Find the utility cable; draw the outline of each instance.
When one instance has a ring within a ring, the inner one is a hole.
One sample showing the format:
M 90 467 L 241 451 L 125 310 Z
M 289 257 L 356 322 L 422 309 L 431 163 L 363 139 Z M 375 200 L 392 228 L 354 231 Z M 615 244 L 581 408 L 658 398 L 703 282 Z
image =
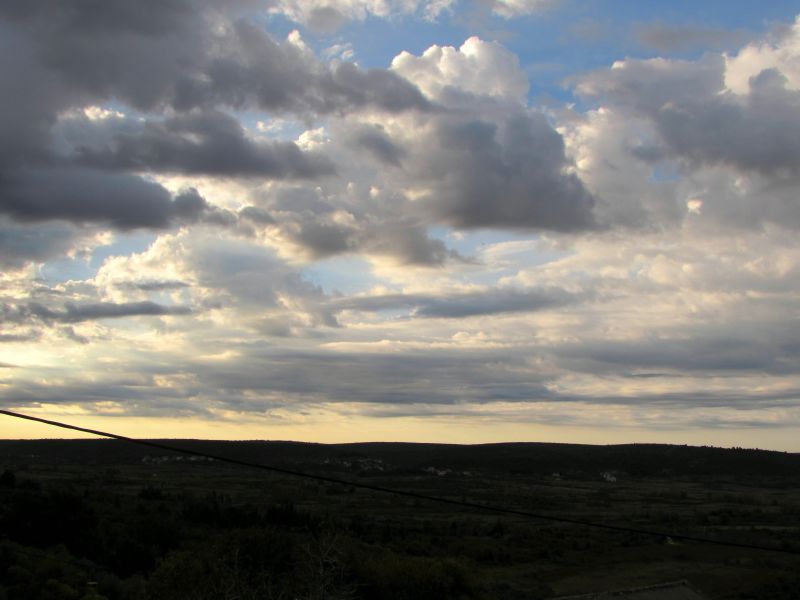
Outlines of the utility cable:
M 0 414 L 41 423 L 57 427 L 109 438 L 167 451 L 208 458 L 221 462 L 334 484 L 341 485 L 420 500 L 547 521 L 675 540 L 795 555 L 800 557 L 800 551 L 794 549 L 770 547 L 647 529 L 615 525 L 599 522 L 544 514 L 494 505 L 458 500 L 376 485 L 315 474 L 193 450 L 159 442 L 128 437 L 122 435 L 68 424 L 61 422 L 5 410 L 0 410 Z

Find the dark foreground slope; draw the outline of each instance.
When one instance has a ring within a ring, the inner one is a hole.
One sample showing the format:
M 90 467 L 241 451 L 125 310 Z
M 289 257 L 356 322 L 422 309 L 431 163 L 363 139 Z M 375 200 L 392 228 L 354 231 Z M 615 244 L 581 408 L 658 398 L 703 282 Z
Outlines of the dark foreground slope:
M 444 505 L 233 466 L 108 440 L 0 441 L 0 599 L 106 598 L 110 600 L 186 598 L 361 598 L 365 599 L 538 598 L 644 586 L 684 579 L 711 598 L 798 598 L 800 555 L 682 542 L 670 537 L 625 533 Z M 471 446 L 391 443 L 327 445 L 286 442 L 238 442 L 171 440 L 164 442 L 197 451 L 475 503 L 498 505 L 540 514 L 731 541 L 800 552 L 800 455 L 785 453 L 659 445 L 592 446 L 557 444 L 496 444 Z

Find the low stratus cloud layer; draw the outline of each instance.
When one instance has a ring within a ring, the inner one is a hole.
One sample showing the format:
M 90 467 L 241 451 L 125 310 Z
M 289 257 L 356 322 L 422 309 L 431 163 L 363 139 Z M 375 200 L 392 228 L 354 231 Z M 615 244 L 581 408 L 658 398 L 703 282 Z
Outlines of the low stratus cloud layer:
M 113 415 L 139 424 L 177 417 L 191 422 L 290 424 L 305 439 L 330 439 L 324 432 L 345 422 L 381 423 L 373 437 L 417 438 L 402 428 L 412 419 L 443 426 L 426 430 L 446 442 L 449 427 L 469 427 L 476 439 L 502 439 L 509 424 L 560 428 L 571 442 L 581 427 L 612 431 L 605 441 L 647 437 L 799 449 L 784 441 L 800 421 L 800 20 L 753 39 L 741 31 L 644 25 L 633 34 L 659 51 L 703 43 L 709 50 L 692 58 L 626 58 L 567 80 L 577 102 L 533 102 L 525 64 L 501 43 L 470 36 L 458 47 L 436 44 L 419 54 L 402 50 L 384 68 L 361 68 L 348 51 L 315 52 L 296 30 L 283 40 L 270 32 L 270 18 L 293 20 L 315 36 L 380 18 L 434 21 L 463 10 L 486 19 L 512 19 L 556 9 L 556 2 L 491 1 L 465 7 L 452 1 L 287 1 L 112 2 L 5 2 L 0 10 L 0 297 L 0 404 L 47 414 Z

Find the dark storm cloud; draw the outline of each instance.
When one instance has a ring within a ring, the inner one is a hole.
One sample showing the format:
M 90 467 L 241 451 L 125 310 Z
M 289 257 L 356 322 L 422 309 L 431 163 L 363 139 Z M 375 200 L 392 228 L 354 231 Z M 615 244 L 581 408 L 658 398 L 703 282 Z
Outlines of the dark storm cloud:
M 188 190 L 173 196 L 160 185 L 135 175 L 110 173 L 88 168 L 55 167 L 51 168 L 25 168 L 0 178 L 0 211 L 21 221 L 44 221 L 57 219 L 80 223 L 104 223 L 120 229 L 149 228 L 158 229 L 167 227 L 177 222 L 190 222 L 200 219 L 209 208 L 204 199 L 194 190 Z
M 733 30 L 685 25 L 671 25 L 663 23 L 639 24 L 634 31 L 635 38 L 642 44 L 662 52 L 672 52 L 690 50 L 701 48 L 720 50 L 739 46 L 746 42 L 750 36 L 747 32 Z
M 546 310 L 566 306 L 584 300 L 585 296 L 572 294 L 560 289 L 527 290 L 521 289 L 495 289 L 476 292 L 434 295 L 430 294 L 391 294 L 359 298 L 355 297 L 332 303 L 333 311 L 354 310 L 375 312 L 383 310 L 410 309 L 412 316 L 423 318 L 455 318 Z
M 800 91 L 787 89 L 785 76 L 775 69 L 766 69 L 751 79 L 749 93 L 741 95 L 726 90 L 724 78 L 725 62 L 722 56 L 709 56 L 700 61 L 627 60 L 619 67 L 593 73 L 584 79 L 579 89 L 653 121 L 667 150 L 671 155 L 685 159 L 689 166 L 723 164 L 745 171 L 753 171 L 766 175 L 799 174 L 800 170 Z
M 304 152 L 293 142 L 258 142 L 248 138 L 238 120 L 218 111 L 180 115 L 161 121 L 146 121 L 138 131 L 131 132 L 129 127 L 111 136 L 111 142 L 106 146 L 80 146 L 76 149 L 77 161 L 84 165 L 105 169 L 177 173 L 219 176 L 255 176 L 279 179 L 285 178 L 308 179 L 335 174 L 334 163 L 318 153 Z
M 595 226 L 593 212 L 594 199 L 577 176 L 565 171 L 569 165 L 562 137 L 552 128 L 543 115 L 517 113 L 498 123 L 477 119 L 466 120 L 443 117 L 439 122 L 433 139 L 424 139 L 414 152 L 415 167 L 411 169 L 414 180 L 430 186 L 431 190 L 421 202 L 423 208 L 435 218 L 458 228 L 496 228 L 571 231 L 590 229 Z
M 134 316 L 160 316 L 183 315 L 191 314 L 191 309 L 185 306 L 167 306 L 148 301 L 141 302 L 117 303 L 108 302 L 77 304 L 67 302 L 62 310 L 53 309 L 36 302 L 16 306 L 5 304 L 0 307 L 0 316 L 4 322 L 21 323 L 37 320 L 47 323 L 77 323 L 92 320 L 122 318 Z

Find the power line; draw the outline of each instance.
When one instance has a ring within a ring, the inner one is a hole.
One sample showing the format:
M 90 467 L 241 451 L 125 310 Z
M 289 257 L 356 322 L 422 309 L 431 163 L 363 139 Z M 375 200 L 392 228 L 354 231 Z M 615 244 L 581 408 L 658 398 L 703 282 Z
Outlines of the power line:
M 800 555 L 800 551 L 790 549 L 770 547 L 653 530 L 629 527 L 566 517 L 549 515 L 494 505 L 458 500 L 403 490 L 298 471 L 281 467 L 227 457 L 153 441 L 133 438 L 113 433 L 71 425 L 61 422 L 0 409 L 0 414 L 41 423 L 57 427 L 109 438 L 167 451 L 208 458 L 221 462 L 329 483 L 415 499 L 541 520 L 582 526 L 626 533 L 715 545 L 796 555 Z

